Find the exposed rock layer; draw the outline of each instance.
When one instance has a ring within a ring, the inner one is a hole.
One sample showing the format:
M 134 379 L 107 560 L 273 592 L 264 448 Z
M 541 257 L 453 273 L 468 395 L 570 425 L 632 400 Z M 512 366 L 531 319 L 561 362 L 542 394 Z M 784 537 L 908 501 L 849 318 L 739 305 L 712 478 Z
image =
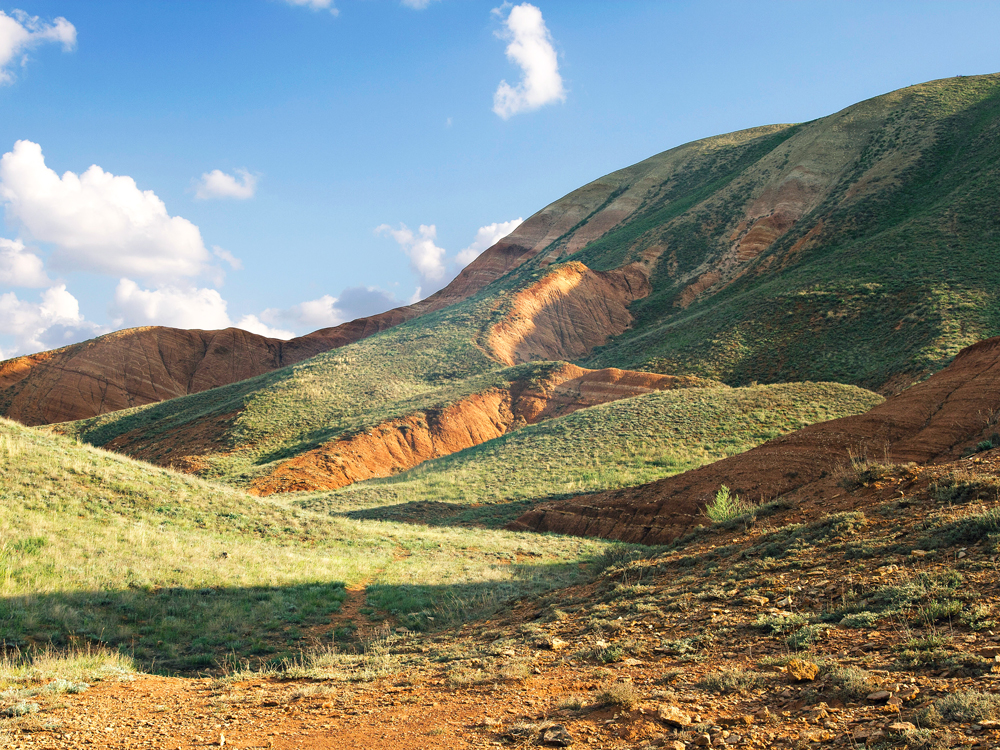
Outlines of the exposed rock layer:
M 540 383 L 515 381 L 504 387 L 473 394 L 449 405 L 420 411 L 388 421 L 362 433 L 330 442 L 282 463 L 273 472 L 253 482 L 252 491 L 262 496 L 280 492 L 334 489 L 362 480 L 396 474 L 427 460 L 451 454 L 501 436 L 522 425 L 539 422 L 587 407 L 649 392 L 702 385 L 698 379 L 610 369 L 591 371 L 567 364 Z
M 723 484 L 747 500 L 768 501 L 794 491 L 808 491 L 809 485 L 839 473 L 848 478 L 855 470 L 851 463 L 880 462 L 928 464 L 949 461 L 997 432 L 1000 415 L 1000 336 L 965 348 L 947 368 L 866 413 L 814 425 L 773 440 L 747 452 L 679 475 L 641 486 L 588 495 L 534 509 L 519 518 L 511 528 L 595 536 L 649 544 L 667 543 L 703 519 L 700 512 Z

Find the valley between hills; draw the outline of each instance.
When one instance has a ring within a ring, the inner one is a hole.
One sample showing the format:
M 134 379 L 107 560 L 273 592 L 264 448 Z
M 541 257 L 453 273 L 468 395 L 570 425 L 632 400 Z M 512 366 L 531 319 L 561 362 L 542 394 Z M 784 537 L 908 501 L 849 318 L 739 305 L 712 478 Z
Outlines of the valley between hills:
M 0 362 L 0 615 L 0 742 L 14 748 L 332 748 L 584 747 L 607 748 L 1000 747 L 1000 211 L 1000 74 L 933 81 L 879 96 L 809 123 L 767 126 L 694 141 L 598 179 L 543 208 L 466 267 L 447 287 L 421 302 L 282 342 L 240 330 L 128 329 L 67 347 Z

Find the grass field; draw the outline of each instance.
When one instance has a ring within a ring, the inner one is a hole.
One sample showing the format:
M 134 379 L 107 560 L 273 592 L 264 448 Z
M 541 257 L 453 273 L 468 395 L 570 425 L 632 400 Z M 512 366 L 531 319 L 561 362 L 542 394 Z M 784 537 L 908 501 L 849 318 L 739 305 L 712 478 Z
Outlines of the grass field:
M 604 542 L 462 529 L 435 529 L 325 517 L 263 501 L 229 488 L 134 461 L 4 420 L 0 427 L 0 639 L 8 649 L 104 645 L 131 655 L 145 669 L 176 671 L 209 670 L 232 656 L 257 661 L 284 658 L 309 641 L 340 607 L 347 586 L 368 585 L 373 617 L 408 616 L 415 622 L 446 624 L 482 614 L 515 597 L 587 578 L 590 562 L 607 546 Z
M 882 401 L 880 396 L 856 387 L 827 383 L 798 383 L 733 389 L 711 388 L 657 392 L 580 410 L 569 415 L 521 429 L 487 443 L 425 463 L 393 477 L 362 482 L 332 493 L 291 496 L 298 507 L 356 518 L 375 518 L 427 523 L 501 526 L 540 501 L 566 495 L 637 485 L 669 476 L 746 450 L 772 438 L 810 424 L 866 411 Z

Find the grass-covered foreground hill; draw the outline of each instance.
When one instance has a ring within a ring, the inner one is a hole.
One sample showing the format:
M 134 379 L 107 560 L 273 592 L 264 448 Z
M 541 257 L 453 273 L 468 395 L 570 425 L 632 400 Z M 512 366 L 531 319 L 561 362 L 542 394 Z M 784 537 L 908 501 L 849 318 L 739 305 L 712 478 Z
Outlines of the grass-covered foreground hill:
M 425 623 L 448 624 L 488 612 L 512 598 L 585 578 L 603 543 L 482 530 L 432 529 L 330 518 L 288 508 L 191 477 L 141 463 L 3 420 L 0 424 L 0 640 L 7 649 L 105 645 L 133 656 L 145 669 L 183 670 L 214 669 L 227 658 L 259 663 L 350 634 L 335 633 L 336 617 L 346 599 L 359 598 L 375 619 L 399 616 Z

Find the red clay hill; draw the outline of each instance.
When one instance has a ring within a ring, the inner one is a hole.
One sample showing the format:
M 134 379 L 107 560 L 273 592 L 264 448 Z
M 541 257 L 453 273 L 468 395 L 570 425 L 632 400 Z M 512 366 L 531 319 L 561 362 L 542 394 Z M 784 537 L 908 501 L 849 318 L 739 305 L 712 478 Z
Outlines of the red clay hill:
M 1000 337 L 994 337 L 963 349 L 948 367 L 866 413 L 812 425 L 743 453 L 688 472 L 641 486 L 583 496 L 537 507 L 510 525 L 514 529 L 596 536 L 646 544 L 660 544 L 669 542 L 704 519 L 700 512 L 724 484 L 748 501 L 769 501 L 789 494 L 799 499 L 834 496 L 839 492 L 837 483 L 854 471 L 851 464 L 880 463 L 913 463 L 921 465 L 951 462 L 1000 431 Z

